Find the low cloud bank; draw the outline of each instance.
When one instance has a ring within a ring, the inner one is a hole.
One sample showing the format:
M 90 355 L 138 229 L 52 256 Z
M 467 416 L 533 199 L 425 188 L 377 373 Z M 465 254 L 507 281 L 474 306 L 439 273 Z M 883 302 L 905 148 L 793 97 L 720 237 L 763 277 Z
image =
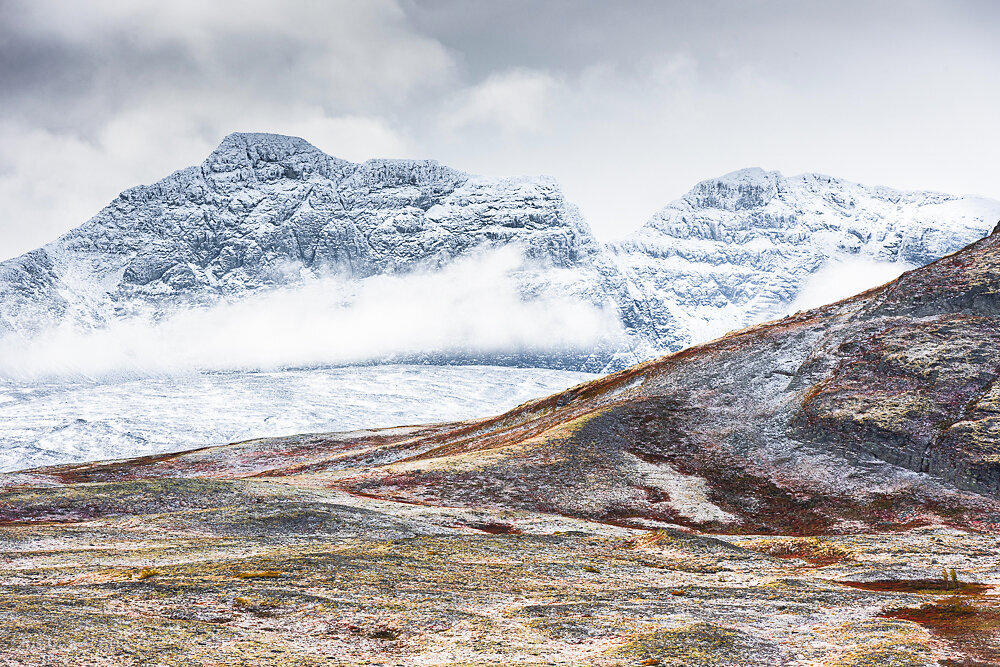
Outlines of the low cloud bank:
M 22 381 L 86 378 L 105 379 L 177 374 L 208 370 L 258 370 L 355 363 L 425 354 L 490 354 L 524 352 L 586 351 L 620 342 L 622 334 L 620 323 L 612 308 L 598 306 L 557 287 L 540 290 L 541 296 L 523 299 L 517 277 L 532 270 L 516 252 L 499 252 L 454 263 L 439 271 L 401 276 L 376 276 L 357 283 L 333 278 L 313 278 L 300 286 L 252 295 L 233 303 L 178 312 L 158 322 L 136 319 L 117 321 L 102 329 L 86 331 L 66 327 L 48 331 L 30 340 L 0 339 L 0 378 Z M 572 275 L 548 269 L 545 277 L 572 281 Z
M 917 267 L 901 262 L 889 262 L 858 258 L 844 258 L 829 260 L 820 270 L 813 274 L 799 292 L 789 309 L 790 313 L 814 308 L 841 300 L 896 279 L 903 273 Z

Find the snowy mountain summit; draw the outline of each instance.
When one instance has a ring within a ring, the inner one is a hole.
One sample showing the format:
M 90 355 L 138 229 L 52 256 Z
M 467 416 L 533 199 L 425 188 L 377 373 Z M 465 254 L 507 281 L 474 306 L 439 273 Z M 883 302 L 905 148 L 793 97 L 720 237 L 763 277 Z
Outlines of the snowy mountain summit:
M 155 184 L 128 189 L 92 219 L 52 243 L 0 265 L 0 333 L 37 336 L 53 330 L 95 331 L 123 322 L 162 323 L 178 313 L 229 304 L 264 293 L 306 286 L 322 278 L 335 288 L 311 291 L 348 309 L 359 296 L 343 286 L 379 277 L 431 273 L 499 249 L 514 252 L 522 259 L 504 266 L 487 289 L 514 289 L 524 301 L 543 305 L 581 303 L 592 335 L 548 342 L 535 332 L 517 332 L 472 350 L 446 343 L 417 353 L 404 346 L 402 356 L 582 368 L 601 370 L 620 350 L 640 347 L 643 322 L 621 274 L 578 213 L 550 178 L 481 178 L 425 160 L 372 160 L 359 165 L 331 157 L 300 138 L 266 134 L 232 134 L 200 165 L 178 171 Z M 446 283 L 429 284 L 427 292 L 447 292 L 457 302 L 446 317 L 460 319 L 476 306 L 452 284 L 466 280 L 458 273 Z M 331 333 L 328 359 L 319 354 L 312 362 L 369 361 L 362 350 L 344 354 L 339 340 Z M 415 324 L 383 311 L 384 327 L 426 329 L 438 323 Z M 475 331 L 476 321 L 457 326 Z M 380 309 L 367 300 L 365 312 Z M 375 329 L 369 316 L 362 325 Z
M 926 264 L 989 233 L 1000 218 L 1000 201 L 930 192 L 905 192 L 883 187 L 870 187 L 817 174 L 789 176 L 752 167 L 699 183 L 684 196 L 661 209 L 640 230 L 611 248 L 648 304 L 655 322 L 675 322 L 673 330 L 658 328 L 656 338 L 660 347 L 675 349 L 714 338 L 726 332 L 849 296 L 894 278 L 902 271 Z
M 427 160 L 374 160 L 357 164 L 331 157 L 302 139 L 278 135 L 237 133 L 226 137 L 201 165 L 181 170 L 152 185 L 130 188 L 89 221 L 46 246 L 0 264 L 0 375 L 37 339 L 81 340 L 108 331 L 126 331 L 97 348 L 120 348 L 147 324 L 172 341 L 179 337 L 172 321 L 247 302 L 259 313 L 295 292 L 303 309 L 247 320 L 244 330 L 226 331 L 223 346 L 259 329 L 269 336 L 271 321 L 291 318 L 295 336 L 274 335 L 271 347 L 310 348 L 310 355 L 272 356 L 272 365 L 377 361 L 387 358 L 534 365 L 595 371 L 613 369 L 759 321 L 783 315 L 834 282 L 856 279 L 835 297 L 872 286 L 874 276 L 921 265 L 986 234 L 1000 218 L 1000 201 L 863 186 L 813 174 L 789 177 L 752 168 L 703 182 L 659 212 L 634 235 L 614 245 L 601 244 L 552 178 L 479 178 Z M 423 319 L 396 312 L 425 299 L 438 299 L 439 309 Z M 182 348 L 197 347 L 220 327 L 207 315 L 197 324 L 206 330 L 183 340 Z M 504 289 L 527 309 L 505 314 Z M 197 365 L 211 365 L 214 352 L 198 358 Z M 353 330 L 354 338 L 346 342 L 338 328 Z M 512 321 L 538 319 L 533 329 Z M 242 368 L 254 363 L 242 356 L 234 364 Z M 324 310 L 330 317 L 313 318 L 312 310 Z M 397 332 L 397 339 L 383 340 L 386 330 Z M 506 260 L 486 261 L 499 252 Z

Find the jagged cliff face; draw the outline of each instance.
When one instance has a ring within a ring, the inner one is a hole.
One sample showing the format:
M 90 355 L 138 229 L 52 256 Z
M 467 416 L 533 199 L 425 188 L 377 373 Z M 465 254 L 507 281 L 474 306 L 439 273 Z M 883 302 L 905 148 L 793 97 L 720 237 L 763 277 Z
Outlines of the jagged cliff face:
M 813 173 L 792 177 L 757 169 L 746 169 L 700 183 L 687 194 L 658 212 L 638 232 L 612 247 L 657 321 L 677 322 L 673 330 L 657 329 L 658 338 L 666 349 L 675 350 L 747 325 L 780 317 L 793 311 L 802 292 L 825 266 L 847 261 L 850 267 L 833 281 L 852 271 L 871 271 L 870 263 L 896 263 L 900 270 L 922 266 L 987 234 L 1000 217 L 1000 201 L 971 197 L 959 197 L 933 192 L 904 192 L 882 187 L 869 187 Z M 872 274 L 872 283 L 859 282 L 864 289 L 887 279 Z M 884 265 L 880 275 L 893 269 Z
M 686 196 L 668 206 L 628 240 L 608 247 L 599 242 L 553 180 L 546 178 L 481 179 L 428 161 L 378 160 L 355 164 L 326 155 L 300 138 L 265 134 L 233 134 L 199 166 L 181 170 L 155 184 L 129 189 L 91 220 L 51 244 L 0 265 L 0 333 L 28 336 L 62 325 L 88 330 L 133 317 L 156 322 L 183 310 L 234 301 L 269 289 L 293 287 L 318 276 L 336 276 L 350 281 L 439 269 L 488 249 L 512 248 L 527 258 L 511 277 L 524 301 L 558 298 L 583 303 L 618 324 L 580 349 L 506 349 L 466 357 L 456 350 L 428 350 L 426 359 L 545 366 L 592 371 L 611 370 L 786 313 L 813 276 L 830 262 L 850 256 L 917 266 L 978 238 L 1000 217 L 1000 202 L 866 187 L 815 175 L 786 178 L 775 172 L 747 170 L 699 184 Z
M 271 135 L 230 135 L 200 168 L 185 170 L 152 187 L 131 190 L 75 235 L 90 240 L 98 228 L 143 233 L 160 241 L 156 245 L 93 247 L 96 251 L 127 251 L 130 255 L 121 283 L 134 293 L 151 294 L 170 288 L 181 291 L 237 291 L 284 279 L 285 265 L 338 272 L 360 280 L 375 274 L 445 264 L 474 247 L 529 240 L 528 255 L 558 267 L 575 266 L 598 252 L 587 228 L 563 198 L 554 182 L 544 179 L 478 179 L 430 161 L 377 160 L 358 165 L 327 156 L 302 140 Z
M 858 297 L 733 334 L 530 403 L 493 419 L 412 429 L 265 440 L 129 462 L 65 467 L 8 477 L 9 483 L 100 481 L 165 477 L 269 477 L 297 485 L 340 490 L 386 500 L 454 507 L 516 508 L 640 527 L 668 523 L 724 532 L 820 533 L 877 531 L 934 523 L 1000 531 L 1000 414 L 997 384 L 1000 368 L 1000 235 L 994 235 Z

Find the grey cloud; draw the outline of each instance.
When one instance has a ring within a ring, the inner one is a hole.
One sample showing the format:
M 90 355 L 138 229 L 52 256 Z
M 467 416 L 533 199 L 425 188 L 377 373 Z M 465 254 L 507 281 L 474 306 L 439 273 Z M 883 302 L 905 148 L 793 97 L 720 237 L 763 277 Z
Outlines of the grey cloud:
M 448 68 L 447 55 L 433 42 L 394 28 L 390 3 L 229 3 L 233 21 L 217 16 L 205 26 L 191 25 L 192 12 L 157 9 L 194 3 L 126 3 L 134 8 L 126 12 L 113 3 L 94 3 L 94 12 L 104 19 L 92 21 L 89 33 L 72 27 L 73 16 L 61 16 L 67 9 L 87 6 L 36 0 L 30 4 L 5 2 L 0 30 L 0 61 L 6 101 L 0 108 L 0 115 L 29 114 L 57 126 L 88 123 L 142 100 L 162 94 L 188 96 L 225 94 L 246 104 L 282 100 L 319 105 L 330 114 L 363 112 L 366 105 L 403 102 L 411 84 L 421 83 L 421 75 Z M 429 61 L 426 72 L 418 71 L 422 61 Z
M 229 131 L 246 130 L 300 133 L 330 153 L 351 159 L 374 157 L 432 157 L 466 170 L 495 174 L 546 173 L 558 177 L 600 235 L 623 234 L 698 180 L 745 166 L 828 173 L 870 183 L 1000 195 L 995 155 L 1000 153 L 1000 130 L 993 118 L 1000 99 L 999 3 L 981 1 L 655 0 L 373 0 L 204 2 L 0 0 L 0 205 L 0 257 L 27 250 L 80 223 L 123 189 L 200 160 Z

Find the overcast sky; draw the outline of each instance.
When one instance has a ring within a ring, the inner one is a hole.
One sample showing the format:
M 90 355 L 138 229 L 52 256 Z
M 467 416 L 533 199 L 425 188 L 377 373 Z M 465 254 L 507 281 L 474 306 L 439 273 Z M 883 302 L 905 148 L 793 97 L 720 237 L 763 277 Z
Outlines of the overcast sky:
M 42 244 L 86 220 L 128 186 L 155 181 L 178 168 L 199 163 L 229 131 L 264 131 L 300 135 L 330 154 L 356 161 L 374 157 L 429 157 L 464 170 L 492 175 L 545 174 L 556 176 L 602 238 L 616 238 L 638 227 L 656 210 L 700 180 L 752 165 L 792 173 L 816 171 L 871 184 L 1000 196 L 1000 1 L 764 1 L 488 0 L 222 1 L 0 0 L 0 259 Z

